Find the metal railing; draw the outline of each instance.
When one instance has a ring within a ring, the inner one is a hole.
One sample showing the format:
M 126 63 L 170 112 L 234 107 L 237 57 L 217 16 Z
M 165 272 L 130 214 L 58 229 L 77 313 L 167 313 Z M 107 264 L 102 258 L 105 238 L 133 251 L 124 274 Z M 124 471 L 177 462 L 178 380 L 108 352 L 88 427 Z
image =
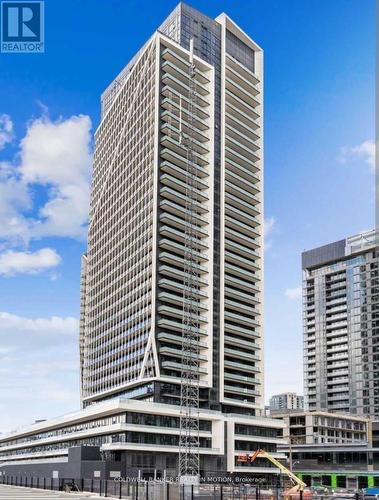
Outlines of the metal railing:
M 198 486 L 192 485 L 181 485 L 176 482 L 164 481 L 141 480 L 137 478 L 133 481 L 125 481 L 119 478 L 106 480 L 98 478 L 86 479 L 58 478 L 42 478 L 34 476 L 18 475 L 1 475 L 0 484 L 18 487 L 24 487 L 44 490 L 93 493 L 103 497 L 131 500 L 299 500 L 318 499 L 326 500 L 336 498 L 331 490 L 324 488 L 320 491 L 306 492 L 300 492 L 291 495 L 280 486 L 262 486 L 255 484 L 214 484 L 202 483 Z M 349 493 L 336 495 L 340 498 L 359 500 L 364 498 L 361 493 Z

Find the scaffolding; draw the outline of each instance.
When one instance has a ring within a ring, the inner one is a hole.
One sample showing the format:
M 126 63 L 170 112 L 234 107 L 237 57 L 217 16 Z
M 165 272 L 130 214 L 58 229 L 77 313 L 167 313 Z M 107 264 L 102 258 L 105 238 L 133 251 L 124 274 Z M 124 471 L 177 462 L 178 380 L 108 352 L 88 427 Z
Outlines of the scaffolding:
M 198 291 L 200 286 L 197 229 L 198 181 L 193 148 L 194 118 L 196 99 L 196 70 L 193 59 L 193 40 L 190 42 L 190 55 L 187 114 L 187 133 L 183 134 L 180 108 L 180 140 L 186 151 L 186 197 L 184 261 L 183 317 L 182 325 L 182 352 L 180 429 L 179 446 L 179 476 L 183 482 L 198 479 L 200 470 L 199 447 L 200 443 L 199 436 L 199 309 Z

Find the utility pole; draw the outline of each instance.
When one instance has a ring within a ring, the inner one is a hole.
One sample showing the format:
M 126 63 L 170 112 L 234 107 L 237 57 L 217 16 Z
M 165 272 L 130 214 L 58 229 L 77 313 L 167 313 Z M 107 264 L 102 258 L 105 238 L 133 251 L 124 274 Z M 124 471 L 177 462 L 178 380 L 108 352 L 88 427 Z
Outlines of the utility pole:
M 293 471 L 293 465 L 292 448 L 292 437 L 289 433 L 289 469 L 292 473 Z

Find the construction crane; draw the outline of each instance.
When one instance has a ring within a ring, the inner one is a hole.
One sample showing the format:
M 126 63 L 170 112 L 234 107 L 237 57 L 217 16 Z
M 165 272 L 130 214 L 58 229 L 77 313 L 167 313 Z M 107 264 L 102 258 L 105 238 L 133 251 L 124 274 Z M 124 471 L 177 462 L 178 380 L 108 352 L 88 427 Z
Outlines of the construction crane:
M 303 491 L 307 485 L 300 479 L 269 453 L 262 449 L 257 449 L 253 454 L 248 454 L 238 455 L 237 461 L 243 463 L 249 463 L 254 462 L 256 458 L 266 458 L 278 468 L 279 468 L 282 473 L 288 476 L 294 485 L 294 486 L 291 490 L 287 491 L 287 494 L 295 493 L 299 491 Z
M 188 84 L 187 119 L 187 133 L 183 134 L 181 120 L 181 109 L 179 110 L 180 118 L 180 142 L 186 151 L 186 182 L 184 266 L 183 309 L 182 332 L 182 358 L 180 412 L 179 461 L 179 476 L 182 482 L 197 482 L 199 478 L 200 468 L 199 447 L 200 443 L 199 434 L 199 314 L 199 301 L 198 297 L 199 285 L 199 269 L 197 229 L 198 224 L 196 215 L 198 208 L 198 182 L 196 165 L 194 161 L 193 140 L 195 106 L 196 102 L 196 71 L 193 56 L 193 39 L 190 43 L 190 52 Z

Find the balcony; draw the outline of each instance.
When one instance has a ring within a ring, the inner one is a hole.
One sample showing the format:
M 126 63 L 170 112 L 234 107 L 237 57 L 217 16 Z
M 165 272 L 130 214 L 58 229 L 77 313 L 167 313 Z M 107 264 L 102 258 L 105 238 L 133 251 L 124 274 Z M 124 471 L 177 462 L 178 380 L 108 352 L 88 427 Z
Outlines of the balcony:
M 158 294 L 160 301 L 166 303 L 173 304 L 180 307 L 182 309 L 185 302 L 183 295 L 177 295 L 166 292 L 160 291 Z M 208 307 L 207 302 L 203 301 L 203 302 L 199 301 L 198 303 L 198 307 L 201 312 L 205 312 L 208 311 Z
M 187 151 L 183 144 L 181 144 L 178 140 L 173 137 L 167 135 L 163 135 L 161 139 L 161 143 L 163 147 L 168 148 L 181 158 L 181 161 L 186 167 L 187 163 Z M 193 153 L 194 163 L 203 167 L 209 165 L 209 160 L 201 153 L 197 153 L 195 150 Z M 175 161 L 172 162 L 175 163 Z
M 182 332 L 184 328 L 186 328 L 182 321 L 177 322 L 177 321 L 166 319 L 168 318 L 162 318 L 158 320 L 158 326 L 164 329 L 172 330 L 180 332 Z M 207 331 L 203 328 L 198 328 L 197 331 L 197 335 L 202 336 L 207 336 Z
M 159 190 L 162 197 L 174 202 L 174 203 L 181 204 L 184 206 L 186 206 L 188 199 L 185 194 L 183 194 L 175 190 L 168 187 L 163 187 Z M 194 205 L 197 213 L 203 214 L 209 211 L 206 205 L 199 202 L 195 200 Z
M 162 212 L 159 218 L 161 223 L 171 225 L 178 230 L 180 228 L 183 232 L 190 227 L 192 232 L 197 238 L 206 237 L 208 236 L 208 232 L 203 228 L 199 226 L 190 224 L 183 219 L 175 216 L 166 212 Z
M 253 281 L 257 280 L 257 276 L 252 272 L 246 270 L 236 265 L 233 265 L 227 261 L 226 261 L 224 265 L 226 273 L 248 280 L 252 280 Z
M 260 145 L 258 141 L 251 138 L 247 135 L 242 133 L 239 129 L 231 125 L 230 119 L 228 124 L 227 122 L 225 126 L 227 136 L 237 142 L 244 146 L 244 147 L 253 151 L 257 151 L 260 149 Z M 252 135 L 250 132 L 250 136 Z
M 182 349 L 177 349 L 169 347 L 163 346 L 165 347 L 160 347 L 159 351 L 161 355 L 166 355 L 164 356 L 171 357 L 181 359 L 182 359 L 183 355 L 183 353 Z M 199 354 L 198 356 L 199 360 L 204 362 L 207 361 L 207 357 L 203 354 Z
M 164 342 L 176 344 L 181 346 L 183 342 L 183 340 L 182 336 L 176 335 L 162 331 L 160 331 L 157 336 L 159 341 Z M 202 349 L 206 349 L 208 347 L 206 343 L 199 341 L 195 343 Z
M 159 240 L 159 247 L 171 251 L 173 251 L 182 255 L 186 254 L 185 253 L 185 249 L 184 245 L 175 242 L 171 240 L 165 239 L 164 238 Z M 199 261 L 204 262 L 209 260 L 206 254 L 193 250 L 194 253 L 196 257 Z
M 242 178 L 237 174 L 231 170 L 226 169 L 225 172 L 225 179 L 231 183 L 232 184 L 246 191 L 255 195 L 256 194 L 260 193 L 260 189 L 257 185 L 257 182 L 252 182 L 244 178 Z
M 186 153 L 182 147 L 179 154 L 172 149 L 170 149 L 171 144 L 168 144 L 168 148 L 164 148 L 161 152 L 161 157 L 176 166 L 181 168 L 186 172 L 188 162 L 187 158 Z M 205 176 L 200 174 L 207 171 L 202 168 L 199 172 L 199 177 L 203 177 Z M 202 165 L 194 163 L 194 168 L 198 169 Z M 179 143 L 175 144 L 179 146 Z
M 228 275 L 226 273 L 225 278 L 225 283 L 232 286 L 248 292 L 255 292 L 259 293 L 260 291 L 256 283 L 239 279 L 234 276 Z
M 260 396 L 260 392 L 253 389 L 244 388 L 227 385 L 225 385 L 224 388 L 224 392 L 227 393 L 238 394 L 254 396 Z
M 181 319 L 183 318 L 183 308 L 173 307 L 167 306 L 163 304 L 158 306 L 158 312 L 163 315 Z M 196 319 L 196 322 L 200 324 L 200 323 L 204 324 L 208 323 L 208 319 L 206 316 L 202 316 L 199 314 Z
M 168 226 L 162 226 L 160 229 L 160 234 L 165 237 L 174 239 L 175 240 L 184 243 L 185 239 L 185 233 L 182 231 L 178 231 Z M 191 244 L 194 249 L 198 251 L 204 250 L 208 248 L 207 244 L 202 240 L 195 238 L 193 238 Z
M 251 116 L 255 120 L 259 119 L 260 115 L 257 112 L 255 108 L 250 105 L 244 100 L 239 97 L 228 89 L 225 90 L 226 102 L 226 107 L 231 106 L 235 109 L 238 109 L 242 113 L 247 116 Z
M 227 335 L 224 336 L 224 341 L 226 345 L 228 344 L 232 346 L 232 347 L 236 347 L 237 346 L 242 348 L 246 351 L 251 351 L 252 355 L 253 356 L 255 356 L 257 350 L 260 350 L 260 346 L 256 344 L 254 339 L 252 338 L 248 340 L 247 339 L 243 339 L 237 338 L 233 336 Z M 253 357 L 251 358 L 254 359 Z
M 170 370 L 182 372 L 184 370 L 188 371 L 188 366 L 181 364 L 183 363 L 179 363 L 172 361 L 163 361 L 162 364 L 162 368 L 166 369 L 170 369 Z M 206 375 L 208 371 L 204 368 L 198 367 L 198 371 L 200 375 Z
M 252 164 L 247 168 L 239 163 L 234 161 L 230 158 L 225 158 L 225 171 L 233 172 L 239 176 L 253 183 L 260 182 L 260 178 L 259 173 L 260 173 L 260 169 L 256 164 Z
M 162 80 L 164 81 L 166 74 L 169 75 L 182 84 L 187 89 L 189 85 L 189 71 L 184 70 L 170 61 L 166 60 L 161 66 L 162 70 L 165 74 L 164 73 Z M 196 78 L 197 74 L 195 77 L 196 83 L 196 91 L 201 97 L 208 95 L 209 91 L 206 84 L 201 83 L 199 78 Z
M 247 328 L 243 328 L 242 326 L 231 324 L 226 322 L 224 325 L 224 329 L 225 333 L 228 333 L 237 335 L 241 337 L 245 337 L 251 339 L 256 338 L 260 338 L 260 336 L 258 332 L 256 332 L 254 328 L 249 329 Z
M 243 314 L 244 313 L 238 314 L 227 311 L 224 312 L 225 320 L 227 322 L 229 320 L 238 323 L 242 324 L 245 326 L 259 327 L 260 326 L 260 322 L 256 321 L 254 317 L 250 317 Z M 230 327 L 229 323 L 226 323 L 227 327 L 225 328 L 230 328 Z M 238 328 L 238 326 L 234 325 L 232 326 Z M 253 311 L 250 310 L 251 315 Z
M 225 293 L 225 299 L 232 298 L 238 300 L 247 302 L 249 305 L 254 304 L 258 304 L 260 303 L 259 299 L 254 295 L 256 294 L 250 294 L 252 293 L 247 294 L 239 290 L 236 290 L 226 286 L 224 291 Z
M 172 91 L 168 87 L 164 87 L 162 91 L 163 95 L 165 96 L 161 103 L 161 108 L 170 112 L 175 112 L 177 114 L 181 113 L 184 119 L 189 120 L 188 99 L 181 95 Z M 209 129 L 209 125 L 206 120 L 210 117 L 208 111 L 204 108 L 202 108 L 194 103 L 194 110 L 191 119 L 193 122 L 195 128 L 202 131 L 205 131 Z M 182 105 L 180 108 L 180 102 Z
M 244 351 L 228 348 L 224 348 L 224 354 L 225 356 L 234 357 L 238 359 L 244 359 L 250 361 L 256 361 L 258 362 L 262 360 L 257 356 L 253 354 Z
M 163 122 L 161 126 L 161 131 L 162 133 L 178 142 L 181 147 L 187 152 L 187 148 L 185 144 L 185 141 L 181 141 L 181 134 L 179 130 L 174 125 L 167 122 Z M 196 154 L 200 154 L 204 155 L 209 153 L 209 148 L 208 143 L 204 141 L 203 142 L 196 140 L 194 137 L 192 140 L 192 149 Z
M 161 118 L 163 122 L 170 124 L 179 132 L 180 125 L 184 134 L 189 135 L 190 129 L 194 138 L 194 139 L 201 143 L 209 140 L 209 136 L 204 133 L 204 128 L 196 126 L 197 121 L 193 121 L 191 126 L 188 121 L 188 116 L 184 117 L 184 114 L 181 110 L 172 108 L 167 110 L 166 110 L 161 113 Z
M 163 59 L 169 61 L 173 64 L 178 67 L 183 71 L 188 72 L 190 64 L 189 60 L 182 57 L 182 55 L 168 48 L 163 50 L 161 55 Z M 196 79 L 203 84 L 209 84 L 210 82 L 209 78 L 202 72 L 197 68 L 195 68 L 196 75 Z
M 225 88 L 231 93 L 238 98 L 245 102 L 254 109 L 260 105 L 259 101 L 255 98 L 256 92 L 252 93 L 251 90 L 255 88 L 251 86 L 248 90 L 238 83 L 237 83 L 235 78 L 233 79 L 230 77 L 235 77 L 236 75 L 227 69 L 226 74 L 227 74 L 225 82 Z
M 178 269 L 171 266 L 165 265 L 160 265 L 159 268 L 159 273 L 166 276 L 172 277 L 179 280 L 184 280 L 184 270 Z M 199 286 L 207 286 L 208 284 L 207 280 L 203 278 L 197 276 L 197 280 L 199 284 Z M 199 273 L 200 275 L 201 271 L 199 268 Z
M 237 61 L 235 59 L 232 63 L 228 58 L 226 68 L 226 74 L 228 78 L 239 84 L 247 93 L 252 95 L 255 97 L 259 95 L 259 90 L 257 87 L 258 80 L 256 76 L 252 76 L 247 74 L 245 68 L 236 66 Z
M 224 367 L 236 370 L 240 370 L 242 372 L 246 372 L 250 373 L 252 372 L 256 373 L 260 373 L 260 371 L 258 367 L 252 366 L 250 363 L 249 365 L 232 361 L 226 360 L 224 362 Z
M 224 303 L 227 308 L 251 315 L 259 315 L 260 313 L 255 309 L 254 305 L 250 304 L 249 305 L 231 300 L 229 299 L 225 299 Z
M 254 250 L 229 239 L 225 238 L 225 249 L 230 250 L 243 256 L 250 258 L 254 258 L 258 260 L 260 259 L 260 256 L 258 252 Z
M 251 385 L 259 385 L 261 384 L 260 380 L 254 377 L 250 376 L 238 375 L 225 372 L 224 374 L 224 378 L 225 380 L 234 381 L 242 384 Z M 240 388 L 241 391 L 243 391 L 243 388 Z
M 166 263 L 172 264 L 180 268 L 184 269 L 185 264 L 185 260 L 182 258 L 174 254 L 167 252 L 163 252 L 159 254 L 160 261 Z M 195 270 L 196 269 L 199 273 L 206 273 L 208 272 L 208 268 L 197 263 L 193 265 Z
M 343 357 L 348 356 L 349 344 L 345 343 L 341 345 L 336 345 L 333 347 L 328 347 L 327 351 L 328 357 L 327 359 L 337 359 L 337 358 L 334 353 L 341 353 L 341 357 Z
M 243 124 L 247 129 L 254 131 L 258 136 L 258 131 L 260 127 L 259 121 L 257 119 L 241 110 L 239 107 L 235 106 L 230 102 L 226 102 L 225 113 L 225 121 L 233 120 L 237 121 Z
M 344 349 L 343 348 L 343 352 L 340 352 L 341 350 L 337 349 L 339 350 L 336 351 L 337 353 L 334 353 L 333 350 L 329 350 L 327 354 L 327 363 L 336 361 L 348 359 L 349 355 L 349 352 Z M 338 353 L 339 351 L 340 353 L 339 355 Z
M 186 208 L 182 206 L 168 200 L 161 200 L 159 205 L 162 211 L 166 212 L 185 219 L 187 213 Z M 195 212 L 192 212 L 192 218 L 195 220 L 197 225 L 202 226 L 208 225 L 208 220 Z
M 244 234 L 251 237 L 256 238 L 260 237 L 260 233 L 255 229 L 256 225 L 252 226 L 235 218 L 228 215 L 225 216 L 225 221 L 226 227 L 231 228 Z
M 183 283 L 170 280 L 166 278 L 162 278 L 164 279 L 159 279 L 158 284 L 161 288 L 171 290 L 175 292 L 183 294 Z M 204 299 L 208 297 L 207 293 L 202 290 L 197 290 L 191 292 L 199 299 Z
M 258 249 L 260 246 L 258 242 L 253 237 L 249 237 L 243 234 L 238 231 L 233 230 L 230 228 L 226 227 L 225 232 L 225 236 L 229 239 L 231 239 L 246 247 L 250 248 L 254 250 Z
M 173 93 L 181 95 L 184 99 L 188 99 L 189 93 L 189 81 L 185 82 L 183 78 L 178 77 L 178 73 L 174 77 L 173 71 L 163 73 L 162 78 L 162 84 L 165 86 L 163 87 L 166 91 L 168 90 Z M 197 106 L 202 107 L 208 107 L 210 103 L 207 99 L 208 91 L 203 88 L 202 90 L 200 86 L 196 89 L 195 96 L 195 102 Z
M 238 197 L 233 195 L 230 193 L 226 192 L 225 194 L 225 198 L 226 204 L 234 205 L 237 208 L 251 215 L 256 216 L 260 213 L 258 209 L 254 204 L 248 203 L 244 201 Z
M 250 83 L 256 85 L 260 83 L 260 81 L 257 75 L 237 61 L 234 57 L 227 53 L 226 54 L 227 68 L 232 69 L 239 75 Z
M 244 161 L 251 162 L 258 162 L 261 158 L 256 154 L 249 148 L 244 146 L 242 143 L 227 135 L 226 136 L 226 146 L 229 151 L 235 156 Z
M 167 186 L 177 191 L 186 196 L 188 190 L 186 182 L 184 182 L 168 174 L 161 174 L 160 179 L 162 185 Z M 200 191 L 204 186 L 199 179 L 198 181 L 197 179 L 196 184 L 198 187 L 197 189 L 193 189 L 193 195 L 197 197 L 196 202 L 202 202 L 208 200 L 208 193 L 205 191 Z
M 232 128 L 241 135 L 246 137 L 250 140 L 256 142 L 258 147 L 260 147 L 260 139 L 259 130 L 255 127 L 253 128 L 245 123 L 239 120 L 237 120 L 236 116 L 232 116 L 229 114 L 225 114 L 225 125 L 228 129 L 230 127 Z
M 256 217 L 252 215 L 250 215 L 242 211 L 235 208 L 235 207 L 228 204 L 225 204 L 225 214 L 229 216 L 234 218 L 235 220 L 239 220 L 256 230 L 257 234 L 259 234 L 255 228 L 258 228 L 260 225 L 260 223 Z

